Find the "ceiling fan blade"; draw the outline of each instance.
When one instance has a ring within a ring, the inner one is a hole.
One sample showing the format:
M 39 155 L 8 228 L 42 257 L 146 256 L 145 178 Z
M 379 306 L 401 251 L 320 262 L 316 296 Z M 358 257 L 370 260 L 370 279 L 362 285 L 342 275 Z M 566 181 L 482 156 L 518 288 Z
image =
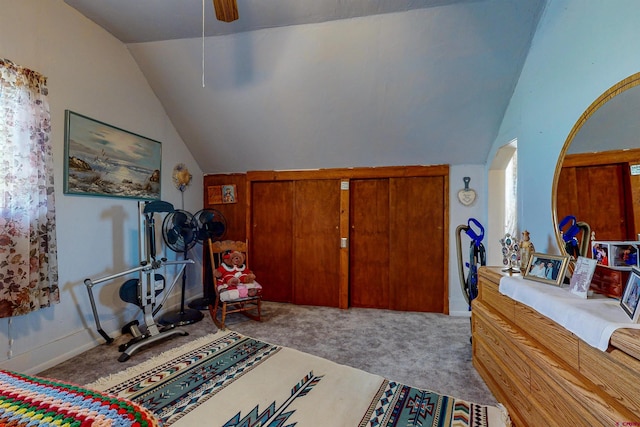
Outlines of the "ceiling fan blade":
M 215 9 L 216 17 L 219 20 L 225 22 L 231 22 L 235 20 L 239 19 L 239 17 L 236 0 L 213 0 L 213 4 Z

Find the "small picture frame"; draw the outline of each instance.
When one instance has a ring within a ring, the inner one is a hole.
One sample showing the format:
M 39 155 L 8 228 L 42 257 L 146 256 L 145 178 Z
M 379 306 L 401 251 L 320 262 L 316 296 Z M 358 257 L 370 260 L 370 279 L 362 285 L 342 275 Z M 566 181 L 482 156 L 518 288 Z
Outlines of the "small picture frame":
M 605 242 L 593 241 L 592 244 L 592 258 L 596 260 L 597 264 L 607 266 L 609 265 L 610 244 Z
M 569 259 L 569 256 L 553 255 L 538 253 L 533 253 L 523 276 L 526 279 L 532 280 L 556 286 L 562 286 L 564 279 Z
M 576 265 L 570 280 L 570 289 L 571 293 L 581 297 L 582 298 L 587 298 L 592 279 L 596 268 L 596 261 L 595 259 L 579 256 L 576 261 Z
M 638 308 L 640 297 L 640 270 L 634 267 L 629 275 L 620 303 L 621 307 L 635 324 L 640 316 L 640 311 Z
M 237 202 L 237 190 L 236 185 L 232 184 L 224 185 L 209 186 L 207 189 L 208 200 L 208 204 L 228 204 Z

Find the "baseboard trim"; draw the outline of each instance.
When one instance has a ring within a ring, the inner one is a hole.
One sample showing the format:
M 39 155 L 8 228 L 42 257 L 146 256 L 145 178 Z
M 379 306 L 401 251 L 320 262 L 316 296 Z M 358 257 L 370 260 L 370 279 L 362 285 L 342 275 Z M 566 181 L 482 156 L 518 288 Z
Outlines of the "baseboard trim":
M 449 313 L 450 316 L 465 317 L 471 317 L 471 311 L 467 310 L 463 311 L 453 311 Z
M 95 347 L 106 344 L 104 338 L 93 328 L 85 328 L 69 335 L 19 354 L 15 354 L 10 358 L 0 362 L 0 369 L 15 371 L 30 375 L 35 375 Z M 122 335 L 122 326 L 117 318 L 100 324 L 109 337 L 116 339 Z M 156 314 L 155 319 L 159 319 L 164 313 L 180 308 L 180 298 L 169 298 L 160 313 Z M 139 318 L 141 325 L 143 320 Z
M 30 375 L 35 375 L 97 346 L 105 344 L 105 340 L 97 335 L 95 330 L 85 329 L 72 334 L 23 353 L 16 355 L 4 361 L 0 362 L 0 369 L 9 370 L 24 373 Z M 107 334 L 114 339 L 122 335 L 121 331 L 117 329 Z M 57 355 L 52 358 L 51 355 Z

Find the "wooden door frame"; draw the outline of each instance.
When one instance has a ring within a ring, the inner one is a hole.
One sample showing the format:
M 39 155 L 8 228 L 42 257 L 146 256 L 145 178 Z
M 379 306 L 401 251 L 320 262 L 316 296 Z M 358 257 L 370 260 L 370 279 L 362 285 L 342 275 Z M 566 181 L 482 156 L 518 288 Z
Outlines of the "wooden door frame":
M 306 170 L 248 171 L 246 177 L 246 235 L 248 239 L 252 239 L 251 214 L 252 186 L 253 182 L 266 181 L 321 179 L 337 179 L 341 181 L 339 233 L 341 239 L 349 240 L 349 183 L 351 179 L 444 176 L 444 220 L 442 238 L 444 254 L 443 276 L 444 280 L 444 299 L 443 306 L 447 315 L 449 304 L 448 298 L 449 232 L 449 165 L 417 166 L 392 166 L 348 168 L 334 168 Z M 346 247 L 340 246 L 340 269 L 342 273 L 339 286 L 339 307 L 345 309 L 349 307 L 349 243 Z

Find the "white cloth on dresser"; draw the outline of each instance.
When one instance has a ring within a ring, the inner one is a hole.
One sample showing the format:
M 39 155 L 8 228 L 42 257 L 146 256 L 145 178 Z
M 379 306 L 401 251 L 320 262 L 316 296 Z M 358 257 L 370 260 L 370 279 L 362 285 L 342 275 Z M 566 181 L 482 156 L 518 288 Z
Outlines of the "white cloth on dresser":
M 617 329 L 622 328 L 640 329 L 640 324 L 633 323 L 621 307 L 618 300 L 597 294 L 587 299 L 581 298 L 571 293 L 568 287 L 558 287 L 525 279 L 521 276 L 504 277 L 500 280 L 499 289 L 500 293 L 528 306 L 557 323 L 576 335 L 588 344 L 603 351 L 607 350 L 612 333 Z

